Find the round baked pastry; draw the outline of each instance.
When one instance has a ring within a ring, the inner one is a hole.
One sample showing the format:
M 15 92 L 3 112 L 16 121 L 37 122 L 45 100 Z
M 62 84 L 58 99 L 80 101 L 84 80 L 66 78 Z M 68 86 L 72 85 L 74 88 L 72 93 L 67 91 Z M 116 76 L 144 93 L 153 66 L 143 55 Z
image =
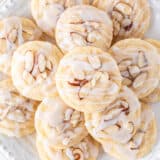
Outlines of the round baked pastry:
M 85 123 L 87 128 L 89 132 L 95 139 L 101 143 L 107 143 L 108 140 L 112 140 L 116 142 L 124 144 L 125 143 L 129 141 L 136 132 L 140 125 L 141 119 L 141 106 L 139 101 L 137 97 L 132 90 L 128 88 L 125 86 L 123 86 L 119 94 L 114 102 L 113 102 L 105 108 L 102 112 L 98 112 L 92 113 L 91 114 L 85 113 Z
M 113 22 L 113 26 L 114 30 L 113 33 L 114 37 L 113 40 L 116 41 L 127 38 L 134 37 L 136 38 L 143 37 L 149 26 L 150 22 L 150 11 L 149 2 L 146 0 L 94 0 L 93 5 L 98 8 L 103 10 L 108 14 L 109 14 Z
M 85 5 L 78 5 L 80 6 L 75 6 L 66 10 L 61 16 L 57 23 L 56 30 L 56 39 L 57 43 L 63 52 L 66 53 L 72 49 L 76 47 L 87 46 L 92 46 L 100 48 L 104 50 L 106 50 L 111 46 L 113 28 L 111 19 L 106 14 L 106 13 L 94 7 Z
M 117 65 L 114 59 L 106 52 L 94 47 L 80 47 L 74 49 L 64 56 L 60 62 L 56 75 L 56 85 L 59 93 L 61 97 L 65 103 L 79 111 L 86 112 L 94 112 L 99 111 L 103 109 L 115 99 L 121 87 L 121 76 Z
M 38 41 L 34 41 L 32 42 L 28 42 L 20 46 L 15 52 L 12 59 L 12 76 L 13 82 L 15 86 L 22 95 L 32 99 L 38 100 L 42 100 L 46 97 L 50 97 L 51 95 L 55 93 L 56 89 L 55 84 L 55 73 L 57 69 L 59 61 L 62 56 L 61 52 L 59 50 L 56 46 L 51 44 L 52 43 Z
M 146 105 L 147 104 L 142 104 L 142 121 L 140 127 L 132 138 L 125 144 L 116 143 L 112 141 L 108 141 L 108 142 L 103 144 L 103 147 L 106 152 L 110 155 L 114 157 L 118 160 L 133 160 L 141 158 L 147 155 L 152 149 L 156 141 L 157 135 L 157 129 L 155 117 L 153 112 L 150 106 Z
M 60 149 L 66 148 L 76 144 L 80 142 L 88 133 L 84 125 L 84 117 L 83 113 L 77 111 L 67 106 L 60 98 L 57 93 L 52 99 L 45 98 L 39 106 L 35 117 L 35 125 L 38 136 L 39 135 L 48 141 L 48 142 L 52 147 Z
M 1 133 L 8 136 L 15 137 L 20 137 L 33 133 L 35 129 L 34 128 L 34 118 L 35 112 L 37 108 L 38 104 L 38 102 L 28 99 L 20 95 L 14 87 L 10 78 L 3 80 L 0 81 L 0 133 Z
M 151 94 L 144 98 L 142 100 L 147 103 L 155 103 L 160 101 L 160 80 L 159 82 L 159 83 L 157 87 Z M 146 41 L 150 43 L 156 47 L 157 47 L 159 55 L 160 53 L 160 41 L 152 39 L 146 39 Z M 159 80 L 160 78 L 160 66 L 159 68 L 159 72 L 158 71 L 157 76 L 158 74 L 159 73 Z
M 36 141 L 37 149 L 41 159 L 44 160 L 79 160 L 97 160 L 98 154 L 99 156 L 99 151 L 100 145 L 96 142 L 89 136 L 85 137 L 82 141 L 75 145 L 71 147 L 61 150 L 57 150 L 51 147 L 44 139 L 39 136 L 38 135 Z
M 134 92 L 138 95 L 139 98 L 143 98 L 149 95 L 158 85 L 159 80 L 159 76 L 156 75 L 159 71 L 159 55 L 157 50 L 154 46 L 147 42 L 143 40 L 137 39 L 127 39 L 125 40 L 121 40 L 111 47 L 110 52 L 117 62 L 122 76 L 123 78 L 123 85 L 126 85 L 132 88 Z
M 34 23 L 30 20 L 25 18 L 17 17 L 10 17 L 0 21 L 0 71 L 5 73 L 6 74 L 11 75 L 11 61 L 13 53 L 17 47 L 27 41 L 30 41 L 39 39 L 41 35 L 41 32 Z
M 47 34 L 53 38 L 54 38 L 55 34 L 55 30 L 57 22 L 60 16 L 64 11 L 66 8 L 71 7 L 75 5 L 84 4 L 89 4 L 89 0 L 42 0 L 32 0 L 31 5 L 32 15 L 36 22 L 39 27 Z

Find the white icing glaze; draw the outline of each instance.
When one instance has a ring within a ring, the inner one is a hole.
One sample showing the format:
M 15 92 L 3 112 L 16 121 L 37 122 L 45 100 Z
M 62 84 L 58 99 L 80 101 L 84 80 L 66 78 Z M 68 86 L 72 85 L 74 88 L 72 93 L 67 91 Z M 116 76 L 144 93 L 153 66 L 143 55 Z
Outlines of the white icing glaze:
M 147 42 L 139 39 L 127 39 L 129 40 L 125 40 L 117 42 L 111 49 L 113 57 L 114 57 L 118 64 L 123 78 L 125 80 L 126 78 L 130 80 L 130 83 L 125 85 L 127 85 L 133 89 L 140 99 L 146 96 L 152 92 L 158 85 L 159 80 L 157 74 L 160 62 L 160 57 L 158 53 L 156 48 L 154 46 Z M 133 68 L 134 65 L 138 68 L 138 72 L 134 72 L 137 74 L 133 75 L 132 75 L 131 71 L 127 68 Z M 143 59 L 143 65 L 139 67 L 139 61 Z M 123 64 L 127 59 L 131 63 L 129 64 Z M 139 76 L 146 74 L 146 78 L 145 76 L 141 77 Z M 136 84 L 140 85 L 138 86 L 134 85 Z M 124 44 L 126 44 L 125 48 Z M 124 80 L 122 83 L 124 82 L 124 84 L 125 84 Z M 142 82 L 141 84 L 138 82 Z
M 57 23 L 56 32 L 56 39 L 58 44 L 62 50 L 66 53 L 70 50 L 76 47 L 80 46 L 93 46 L 106 50 L 110 47 L 111 42 L 112 38 L 112 22 L 108 16 L 106 16 L 106 13 L 93 7 L 84 5 L 82 6 L 76 6 L 69 9 L 64 12 Z M 71 15 L 74 14 L 74 16 Z
M 68 99 L 73 105 L 72 108 L 77 107 L 78 110 L 82 111 L 83 109 L 85 112 L 85 105 L 88 111 L 93 113 L 94 109 L 100 110 L 104 107 L 101 108 L 100 104 L 103 106 L 109 104 L 114 99 L 120 88 L 121 78 L 117 65 L 110 55 L 100 50 L 98 52 L 97 48 L 88 48 L 86 47 L 79 51 L 75 49 L 71 54 L 66 55 L 60 62 L 56 77 L 57 85 L 58 90 L 64 99 L 67 104 Z M 99 108 L 94 108 L 93 105 L 98 105 Z M 92 109 L 88 108 L 88 106 L 92 106 Z M 92 60 L 91 57 L 95 57 Z M 84 54 L 79 53 L 80 51 Z M 96 69 L 97 65 L 99 67 Z
M 150 110 L 152 109 L 147 107 L 143 108 L 142 106 L 142 119 L 140 127 L 130 141 L 124 145 L 117 143 L 112 144 L 110 143 L 107 144 L 107 143 L 103 145 L 105 151 L 110 153 L 113 147 L 115 151 L 116 149 L 116 153 L 122 155 L 128 159 L 134 160 L 137 159 L 137 155 L 140 149 L 141 149 L 141 145 L 145 143 L 146 139 L 144 139 L 144 135 L 147 134 L 148 134 L 148 130 L 150 125 L 155 125 L 150 123 L 155 122 L 153 122 L 154 118 L 154 113 Z M 131 149 L 130 143 L 132 140 L 137 147 L 137 149 Z M 151 134 L 150 136 L 152 136 Z
M 83 125 L 84 121 L 82 113 L 76 111 L 70 108 L 57 96 L 52 99 L 45 98 L 42 103 L 39 109 L 36 114 L 36 123 L 37 123 L 36 127 L 38 134 L 41 134 L 41 131 L 39 129 L 38 123 L 41 123 L 42 127 L 48 136 L 48 143 L 52 142 L 52 144 L 59 145 L 59 143 L 64 144 L 62 145 L 66 146 L 71 143 L 74 140 L 80 136 L 86 132 L 87 133 L 85 128 Z M 44 106 L 45 106 L 45 111 L 42 111 Z M 43 119 L 43 121 L 40 120 Z M 45 129 L 48 128 L 47 130 Z
M 44 149 L 44 151 L 48 157 L 52 160 L 52 159 L 59 160 L 67 159 L 70 160 L 75 160 L 76 156 L 79 156 L 79 160 L 84 160 L 89 159 L 93 157 L 95 160 L 98 156 L 99 152 L 99 146 L 92 138 L 88 136 L 82 140 L 82 141 L 75 145 L 71 147 L 61 150 L 56 151 L 52 148 L 51 147 L 45 139 L 39 136 L 37 138 L 37 144 L 41 145 L 42 149 Z
M 91 119 L 87 119 L 86 126 L 89 127 L 89 132 L 91 128 L 91 133 L 96 137 L 99 139 L 105 139 L 110 138 L 114 140 L 122 143 L 126 143 L 133 135 L 136 129 L 140 124 L 141 120 L 140 115 L 141 106 L 139 101 L 135 94 L 128 88 L 123 86 L 122 90 L 114 102 L 112 103 L 103 111 L 100 114 L 98 113 L 93 114 L 93 116 L 89 115 L 87 116 L 91 116 Z M 127 125 L 131 125 L 131 131 L 130 128 L 128 129 Z M 122 104 L 124 108 L 126 109 L 122 108 Z M 120 126 L 115 126 L 118 125 Z

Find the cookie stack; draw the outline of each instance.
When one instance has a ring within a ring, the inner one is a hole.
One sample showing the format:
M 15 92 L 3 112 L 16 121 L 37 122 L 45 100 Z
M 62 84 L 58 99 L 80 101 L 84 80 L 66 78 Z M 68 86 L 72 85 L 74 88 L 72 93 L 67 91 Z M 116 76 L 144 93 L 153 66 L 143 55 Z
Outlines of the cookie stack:
M 158 102 L 160 98 L 160 70 L 160 41 L 149 39 L 141 39 L 148 28 L 150 23 L 150 8 L 147 0 L 94 0 L 92 3 L 87 0 L 32 0 L 31 7 L 33 17 L 37 24 L 38 28 L 31 20 L 18 17 L 12 17 L 5 19 L 0 22 L 0 70 L 2 75 L 0 82 L 0 132 L 9 136 L 20 137 L 33 133 L 35 125 L 37 136 L 36 141 L 37 149 L 42 160 L 97 160 L 101 145 L 105 152 L 119 160 L 135 160 L 144 156 L 151 151 L 156 141 L 157 133 L 156 121 L 152 109 L 148 103 L 153 102 Z

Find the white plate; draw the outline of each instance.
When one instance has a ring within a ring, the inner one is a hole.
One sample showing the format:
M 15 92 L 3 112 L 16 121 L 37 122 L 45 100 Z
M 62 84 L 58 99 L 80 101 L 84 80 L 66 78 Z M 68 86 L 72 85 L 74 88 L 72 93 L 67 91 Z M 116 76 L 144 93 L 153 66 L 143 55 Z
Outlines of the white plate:
M 35 145 L 35 135 L 29 136 L 25 138 L 19 139 L 14 138 L 10 138 L 0 135 L 0 160 L 39 160 L 36 150 Z M 0 0 L 0 19 L 7 16 L 14 15 L 25 16 L 30 17 L 30 0 Z M 152 20 L 150 28 L 146 35 L 146 37 L 154 38 L 160 40 L 160 0 L 150 0 L 150 3 L 152 11 Z M 146 157 L 140 160 L 160 160 L 160 103 L 152 105 L 155 113 L 158 124 L 158 136 L 157 143 L 150 154 Z M 102 152 L 98 160 L 114 160 L 114 159 L 103 153 Z

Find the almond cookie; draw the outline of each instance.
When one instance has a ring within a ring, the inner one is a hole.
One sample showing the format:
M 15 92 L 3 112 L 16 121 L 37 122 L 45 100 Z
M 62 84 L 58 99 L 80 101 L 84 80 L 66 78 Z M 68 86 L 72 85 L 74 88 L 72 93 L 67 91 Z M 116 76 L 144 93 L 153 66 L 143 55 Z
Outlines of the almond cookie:
M 98 143 L 93 140 L 90 136 L 85 137 L 82 141 L 75 145 L 71 147 L 61 150 L 56 150 L 56 149 L 51 147 L 44 139 L 39 136 L 37 136 L 36 142 L 37 148 L 39 155 L 42 160 L 97 160 L 99 153 L 99 149 L 100 147 Z
M 56 39 L 57 43 L 63 52 L 66 53 L 70 50 L 76 47 L 87 46 L 93 46 L 106 50 L 110 47 L 112 39 L 112 36 L 113 28 L 111 19 L 106 14 L 106 13 L 94 7 L 85 5 L 81 5 L 79 6 L 75 6 L 66 10 L 61 16 L 57 23 L 56 32 Z
M 114 29 L 113 33 L 114 37 L 113 40 L 116 41 L 127 38 L 134 37 L 136 38 L 143 37 L 149 26 L 150 22 L 150 9 L 149 4 L 147 0 L 94 0 L 93 5 L 103 10 L 108 14 L 109 14 L 113 22 L 113 29 Z
M 38 135 L 40 135 L 46 139 L 47 139 L 48 143 L 55 148 L 61 149 L 69 147 L 80 142 L 88 133 L 84 125 L 84 117 L 83 113 L 77 111 L 67 106 L 60 98 L 57 93 L 52 99 L 46 98 L 45 98 L 39 106 L 35 117 L 35 124 L 36 130 Z
M 116 143 L 112 141 L 108 141 L 108 142 L 103 144 L 103 147 L 106 152 L 110 155 L 114 157 L 119 160 L 133 160 L 141 158 L 147 155 L 152 149 L 156 141 L 157 135 L 157 129 L 155 117 L 153 112 L 151 109 L 151 107 L 145 104 L 142 104 L 142 118 L 141 125 L 140 127 L 132 138 L 125 144 Z
M 156 89 L 148 96 L 142 99 L 144 102 L 149 103 L 155 103 L 160 101 L 160 81 L 159 82 L 159 83 Z M 160 53 L 160 41 L 152 39 L 146 39 L 146 41 L 147 41 L 156 47 L 157 47 L 159 55 Z M 160 75 L 159 75 L 159 79 L 160 79 Z M 158 73 L 160 74 L 160 72 Z
M 56 89 L 55 84 L 55 73 L 57 69 L 59 61 L 62 56 L 61 52 L 59 50 L 56 46 L 51 44 L 52 43 L 38 41 L 34 41 L 32 42 L 28 42 L 20 46 L 15 52 L 12 59 L 12 76 L 13 82 L 16 87 L 18 90 L 22 95 L 32 99 L 38 100 L 42 100 L 46 97 L 51 96 L 55 93 Z
M 28 99 L 20 95 L 14 87 L 12 83 L 11 79 L 7 78 L 9 79 L 7 79 L 0 81 L 0 133 L 1 133 L 8 136 L 15 137 L 21 137 L 30 134 L 34 132 L 34 118 L 35 112 L 37 108 L 38 104 L 38 102 Z
M 65 103 L 79 111 L 86 112 L 94 112 L 99 111 L 103 109 L 115 99 L 121 87 L 121 76 L 117 65 L 114 59 L 106 52 L 94 47 L 79 47 L 81 48 L 76 48 L 71 51 L 63 57 L 59 65 L 56 75 L 56 85 L 59 93 L 61 97 Z
M 13 53 L 17 47 L 27 41 L 30 41 L 39 39 L 41 35 L 41 32 L 34 23 L 30 20 L 25 18 L 17 17 L 10 17 L 0 21 L 0 71 L 4 72 L 6 74 L 10 75 L 11 69 L 11 61 Z
M 86 126 L 91 135 L 98 141 L 102 143 L 104 143 L 108 141 L 108 140 L 112 140 L 121 143 L 125 144 L 124 143 L 128 142 L 135 133 L 140 125 L 141 119 L 141 106 L 139 101 L 137 97 L 132 90 L 128 88 L 125 86 L 123 86 L 118 96 L 114 102 L 109 105 L 101 112 L 92 113 L 92 114 L 85 113 Z
M 32 15 L 36 22 L 39 27 L 47 34 L 53 38 L 54 38 L 55 34 L 55 30 L 57 22 L 60 16 L 64 11 L 67 8 L 75 5 L 84 4 L 89 4 L 89 0 L 42 0 L 32 0 L 31 5 Z
M 110 52 L 117 62 L 122 76 L 123 78 L 123 84 L 128 86 L 132 88 L 134 92 L 138 95 L 139 98 L 143 98 L 147 96 L 158 86 L 159 78 L 157 74 L 159 71 L 159 60 L 160 58 L 157 50 L 154 46 L 147 42 L 143 40 L 137 39 L 127 39 L 125 40 L 121 40 L 111 47 Z

